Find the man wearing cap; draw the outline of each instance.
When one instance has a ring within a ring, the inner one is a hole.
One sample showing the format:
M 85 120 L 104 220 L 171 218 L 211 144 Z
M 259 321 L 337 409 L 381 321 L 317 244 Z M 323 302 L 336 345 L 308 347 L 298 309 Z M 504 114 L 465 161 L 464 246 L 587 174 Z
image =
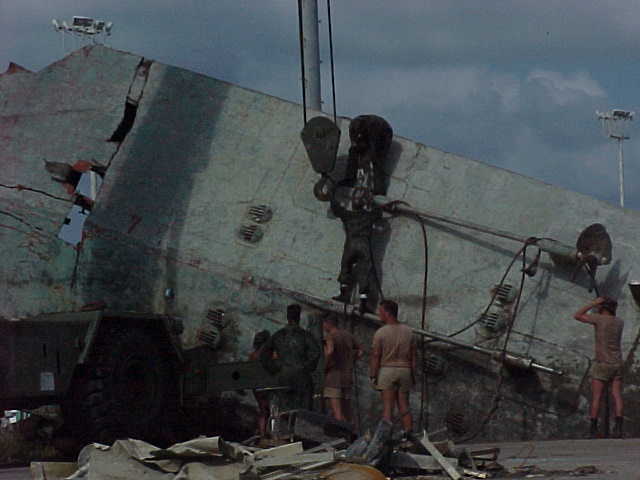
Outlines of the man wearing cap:
M 260 359 L 265 368 L 272 374 L 278 374 L 285 384 L 290 385 L 290 389 L 281 391 L 278 397 L 279 403 L 278 407 L 282 410 L 304 409 L 311 410 L 313 401 L 313 389 L 312 374 L 315 370 L 321 354 L 320 345 L 311 333 L 301 328 L 299 324 L 300 320 L 301 307 L 295 303 L 287 307 L 287 325 L 273 334 L 261 350 Z
M 595 331 L 595 359 L 590 372 L 591 377 L 592 397 L 590 412 L 590 438 L 596 438 L 598 430 L 597 421 L 602 393 L 607 383 L 611 383 L 611 391 L 614 402 L 615 420 L 613 436 L 617 438 L 622 437 L 623 410 L 622 389 L 622 370 L 623 364 L 621 348 L 621 338 L 624 326 L 624 321 L 616 316 L 617 303 L 614 299 L 607 297 L 600 297 L 585 305 L 573 315 L 576 320 L 594 325 Z M 593 308 L 597 313 L 587 313 Z

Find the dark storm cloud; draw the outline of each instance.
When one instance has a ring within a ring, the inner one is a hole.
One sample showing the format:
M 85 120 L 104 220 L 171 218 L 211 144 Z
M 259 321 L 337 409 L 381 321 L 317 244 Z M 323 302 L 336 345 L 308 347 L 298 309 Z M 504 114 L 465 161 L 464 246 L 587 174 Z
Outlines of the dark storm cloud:
M 614 202 L 617 198 L 616 148 L 599 130 L 594 111 L 618 107 L 636 110 L 639 35 L 635 19 L 640 18 L 640 3 L 631 1 L 546 0 L 542 2 L 510 0 L 462 0 L 454 2 L 415 0 L 390 2 L 386 0 L 332 1 L 338 114 L 349 116 L 375 112 L 388 118 L 399 135 Z M 28 68 L 39 69 L 63 56 L 61 37 L 50 29 L 50 18 L 69 19 L 74 15 L 87 15 L 116 22 L 109 45 L 297 102 L 301 102 L 296 0 L 139 1 L 61 0 L 52 3 L 33 0 L 2 0 L 0 6 L 0 64 L 13 60 Z M 640 208 L 640 191 L 635 187 L 640 171 L 634 160 L 640 152 L 632 129 L 632 140 L 626 143 L 628 205 Z M 324 109 L 330 112 L 329 65 L 325 1 L 320 1 Z M 73 43 L 67 38 L 67 51 Z
M 214 2 L 195 0 L 180 2 L 174 1 L 108 2 L 97 0 L 83 2 L 71 0 L 44 3 L 40 0 L 7 0 L 0 3 L 0 38 L 8 48 L 0 52 L 2 63 L 12 60 L 23 63 L 29 68 L 40 69 L 63 55 L 61 36 L 51 29 L 51 18 L 69 21 L 73 15 L 83 15 L 114 21 L 113 36 L 106 41 L 110 46 L 153 58 L 157 60 L 219 77 L 232 77 L 236 67 L 244 68 L 243 62 L 260 64 L 261 68 L 254 71 L 254 78 L 265 77 L 270 69 L 264 67 L 290 58 L 293 65 L 297 60 L 297 15 L 294 8 L 289 15 L 283 15 L 283 9 L 274 7 L 273 2 L 256 2 L 252 0 L 218 0 Z M 80 42 L 67 34 L 66 39 L 67 52 Z
M 536 69 L 525 75 L 498 73 L 487 68 L 467 67 L 444 67 L 404 70 L 385 68 L 367 71 L 366 80 L 357 82 L 343 91 L 345 102 L 354 113 L 373 110 L 389 119 L 399 134 L 420 140 L 432 146 L 509 169 L 557 185 L 615 202 L 617 198 L 615 153 L 604 137 L 596 120 L 595 110 L 607 102 L 606 92 L 585 72 L 566 74 Z M 381 90 L 380 84 L 390 87 Z
M 386 0 L 371 0 L 367 2 L 341 2 L 334 6 L 337 42 L 350 46 L 341 54 L 350 59 L 386 59 L 397 64 L 408 65 L 425 62 L 444 64 L 490 63 L 507 67 L 512 64 L 566 63 L 569 55 L 574 63 L 582 58 L 593 61 L 598 57 L 609 57 L 614 51 L 619 55 L 634 55 L 638 34 L 634 19 L 640 15 L 640 4 L 622 1 L 606 3 L 581 0 L 547 0 L 543 2 L 521 1 L 485 1 L 469 0 L 453 2 L 409 0 L 394 3 L 392 9 Z

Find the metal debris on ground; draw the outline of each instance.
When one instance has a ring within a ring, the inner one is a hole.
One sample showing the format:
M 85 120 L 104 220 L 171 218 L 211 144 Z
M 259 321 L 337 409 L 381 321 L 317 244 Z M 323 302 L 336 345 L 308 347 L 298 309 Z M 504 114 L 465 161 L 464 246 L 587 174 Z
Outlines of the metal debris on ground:
M 148 443 L 135 439 L 118 440 L 111 446 L 94 443 L 83 448 L 78 457 L 78 470 L 67 479 L 72 480 L 90 479 L 95 480 L 114 480 L 134 478 L 144 478 L 148 480 L 201 480 L 213 478 L 220 480 L 236 480 L 240 468 L 224 458 L 217 447 L 218 437 L 202 437 L 183 443 L 174 445 L 167 449 L 160 449 Z
M 240 442 L 227 441 L 219 437 L 200 437 L 162 449 L 142 441 L 131 439 L 117 441 L 111 446 L 91 443 L 81 451 L 77 462 L 78 470 L 67 480 L 116 480 L 134 478 L 153 480 L 396 480 L 523 478 L 551 478 L 555 475 L 584 476 L 600 473 L 594 465 L 588 465 L 565 471 L 545 470 L 535 465 L 526 465 L 505 469 L 498 462 L 499 448 L 475 449 L 456 445 L 448 439 L 437 442 L 432 441 L 429 434 L 399 436 L 388 422 L 381 421 L 374 432 L 368 432 L 354 441 L 341 438 L 323 442 L 311 442 L 307 439 L 290 442 L 279 441 L 267 448 Z M 35 471 L 46 472 L 41 465 L 34 465 Z
M 596 467 L 592 465 L 587 465 L 589 466 L 584 466 L 578 467 L 572 471 L 570 473 L 571 476 L 580 476 L 589 475 L 597 473 L 599 473 L 599 471 Z

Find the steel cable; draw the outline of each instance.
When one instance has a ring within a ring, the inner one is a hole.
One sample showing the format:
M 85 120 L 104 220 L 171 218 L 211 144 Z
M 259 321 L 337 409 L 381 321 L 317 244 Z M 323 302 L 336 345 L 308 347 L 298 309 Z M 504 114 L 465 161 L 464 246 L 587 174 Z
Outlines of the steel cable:
M 329 35 L 330 60 L 331 66 L 332 97 L 333 103 L 333 111 L 334 123 L 338 124 L 337 123 L 336 103 L 335 84 L 334 54 L 333 52 L 332 23 L 330 0 L 327 0 L 328 29 Z
M 299 31 L 300 50 L 301 70 L 302 88 L 303 110 L 303 116 L 304 126 L 307 122 L 306 105 L 306 81 L 304 63 L 304 34 L 303 27 L 302 4 L 302 0 L 298 0 L 298 9 Z
M 487 411 L 484 417 L 474 432 L 458 441 L 461 443 L 469 441 L 478 436 L 498 409 L 501 399 L 501 391 L 504 380 L 504 374 L 505 358 L 511 333 L 516 320 L 524 286 L 526 275 L 526 249 L 533 242 L 534 238 L 528 238 L 525 242 L 519 253 L 522 253 L 522 266 L 520 286 L 515 303 L 514 312 L 508 326 L 500 356 L 501 360 L 497 376 L 497 380 L 494 393 L 491 401 L 492 405 Z

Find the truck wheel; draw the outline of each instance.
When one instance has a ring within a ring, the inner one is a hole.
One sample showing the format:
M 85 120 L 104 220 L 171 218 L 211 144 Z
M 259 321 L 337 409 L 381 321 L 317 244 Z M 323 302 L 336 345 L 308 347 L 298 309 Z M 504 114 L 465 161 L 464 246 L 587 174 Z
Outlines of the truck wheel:
M 175 412 L 177 401 L 177 382 L 173 357 L 163 341 L 155 336 L 152 331 L 137 329 L 126 331 L 110 329 L 102 332 L 95 344 L 87 370 L 87 376 L 81 387 L 80 410 L 84 434 L 90 437 L 85 440 L 110 444 L 117 439 L 130 437 L 147 440 L 153 443 L 161 440 L 163 429 L 171 412 Z

